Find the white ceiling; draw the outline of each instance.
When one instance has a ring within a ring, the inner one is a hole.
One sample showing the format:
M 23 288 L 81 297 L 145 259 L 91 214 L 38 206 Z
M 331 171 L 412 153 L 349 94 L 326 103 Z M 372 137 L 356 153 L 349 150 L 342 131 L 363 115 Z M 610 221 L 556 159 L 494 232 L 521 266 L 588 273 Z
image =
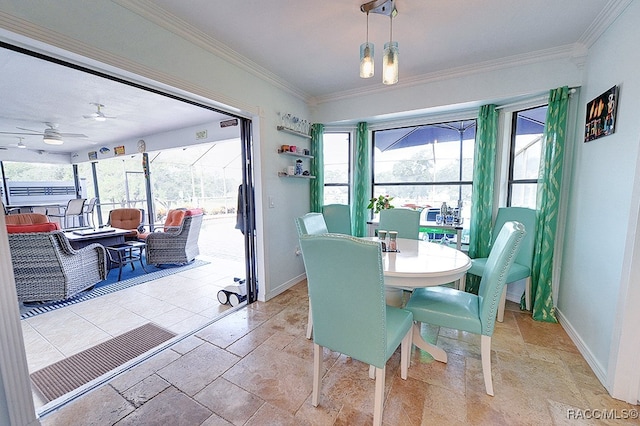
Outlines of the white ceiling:
M 360 11 L 361 0 L 292 1 L 288 0 L 253 1 L 169 0 L 119 0 L 121 4 L 132 3 L 143 6 L 147 17 L 168 28 L 177 25 L 229 54 L 256 71 L 277 79 L 309 100 L 335 97 L 343 93 L 356 93 L 381 89 L 381 61 L 383 45 L 389 38 L 389 17 L 377 14 L 369 15 L 369 41 L 376 45 L 376 75 L 370 79 L 359 79 L 359 46 L 366 38 L 366 15 Z M 629 0 L 550 0 L 528 1 L 500 0 L 451 0 L 447 1 L 395 0 L 399 14 L 393 21 L 393 38 L 400 46 L 400 81 L 417 81 L 453 69 L 473 68 L 482 65 L 506 63 L 527 57 L 571 55 L 589 46 L 615 17 L 610 11 L 617 11 Z M 102 146 L 118 141 L 191 125 L 220 120 L 223 116 L 207 110 L 106 79 L 6 50 L 0 48 L 0 93 L 4 94 L 0 107 L 0 132 L 21 132 L 18 127 L 43 131 L 47 122 L 57 123 L 61 132 L 86 134 L 88 138 L 66 138 L 63 146 L 57 148 L 44 145 L 40 136 L 25 136 L 23 143 L 32 149 L 71 152 L 87 147 L 87 143 Z M 102 123 L 82 118 L 95 111 L 94 102 L 104 104 L 104 114 L 117 117 Z M 0 135 L 0 147 L 14 146 L 19 142 L 18 135 Z
M 93 145 L 98 149 L 103 146 L 114 146 L 119 141 L 142 138 L 149 135 L 199 124 L 219 121 L 227 116 L 210 110 L 96 75 L 64 66 L 11 50 L 0 48 L 0 93 L 4 94 L 0 107 L 0 132 L 16 132 L 16 134 L 0 134 L 0 146 L 15 150 L 21 136 L 28 149 L 59 153 L 71 153 Z M 59 146 L 45 145 L 42 136 L 22 135 L 17 133 L 34 133 L 19 128 L 43 132 L 47 127 L 46 123 L 55 123 L 61 133 L 85 134 L 87 138 L 64 137 L 64 144 Z M 93 103 L 103 104 L 102 112 L 107 116 L 116 117 L 102 122 L 83 118 L 97 111 Z
M 324 97 L 342 92 L 382 86 L 381 69 L 383 46 L 389 39 L 389 17 L 378 14 L 369 14 L 369 41 L 375 44 L 376 75 L 370 79 L 360 79 L 359 74 L 359 47 L 366 39 L 366 14 L 360 11 L 360 5 L 366 1 L 352 0 L 293 1 L 287 0 L 253 1 L 227 1 L 193 0 L 186 2 L 171 0 L 148 0 L 141 2 L 155 6 L 175 16 L 174 23 L 181 20 L 254 62 L 312 97 Z M 400 81 L 414 79 L 453 68 L 472 67 L 480 63 L 495 62 L 522 55 L 558 53 L 558 49 L 569 52 L 579 43 L 587 43 L 605 21 L 601 17 L 620 0 L 540 0 L 536 1 L 496 0 L 450 0 L 444 1 L 396 0 L 398 14 L 393 21 L 393 39 L 399 43 L 400 57 Z M 147 13 L 155 13 L 150 7 Z

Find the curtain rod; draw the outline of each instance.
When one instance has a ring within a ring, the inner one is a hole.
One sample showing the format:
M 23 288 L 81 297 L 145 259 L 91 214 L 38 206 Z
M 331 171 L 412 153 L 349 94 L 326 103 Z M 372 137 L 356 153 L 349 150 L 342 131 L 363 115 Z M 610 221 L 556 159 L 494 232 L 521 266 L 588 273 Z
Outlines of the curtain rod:
M 496 109 L 499 110 L 507 108 L 516 107 L 522 105 L 531 104 L 540 101 L 540 102 L 548 100 L 549 93 L 547 93 L 534 96 L 522 100 L 509 103 L 497 106 L 496 105 Z M 579 87 L 569 87 L 569 95 L 572 96 L 578 90 L 575 90 Z

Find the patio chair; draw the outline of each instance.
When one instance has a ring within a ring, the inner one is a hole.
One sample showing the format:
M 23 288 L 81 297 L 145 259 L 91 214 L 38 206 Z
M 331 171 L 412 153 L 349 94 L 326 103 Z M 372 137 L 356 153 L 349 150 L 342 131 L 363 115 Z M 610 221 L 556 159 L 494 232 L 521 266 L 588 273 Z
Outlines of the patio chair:
M 77 218 L 79 226 L 82 226 L 83 220 L 84 207 L 86 199 L 82 198 L 70 199 L 67 205 L 64 209 L 62 213 L 48 214 L 49 217 L 58 218 L 61 228 L 65 229 L 69 228 L 69 219 L 72 219 L 72 227 L 75 226 L 75 221 Z
M 84 225 L 94 228 L 95 227 L 94 220 L 94 212 L 97 201 L 97 198 L 93 197 L 89 201 L 85 203 L 83 210 L 83 215 Z
M 179 209 L 172 209 L 167 212 L 167 216 L 165 220 L 164 224 L 154 224 L 153 226 L 158 228 L 152 231 L 148 232 L 143 232 L 139 233 L 138 238 L 142 240 L 146 240 L 149 235 L 154 232 L 166 232 L 178 230 L 184 220 L 186 209 L 182 208 Z
M 106 278 L 107 271 L 106 250 L 101 244 L 93 244 L 78 250 L 74 250 L 62 231 L 55 230 L 57 223 L 44 223 L 28 225 L 7 227 L 9 244 L 18 298 L 19 302 L 50 301 L 67 299 L 98 283 Z M 27 227 L 37 232 L 27 232 Z
M 193 261 L 199 253 L 198 240 L 203 218 L 203 212 L 200 208 L 184 210 L 184 217 L 179 226 L 167 228 L 164 232 L 155 232 L 147 234 L 145 240 L 147 245 L 146 249 L 147 264 L 157 265 L 164 264 L 184 264 Z
M 142 212 L 140 209 L 132 208 L 118 208 L 110 211 L 109 214 L 108 225 L 115 228 L 130 230 L 130 232 L 125 235 L 125 240 L 137 240 L 142 229 L 141 225 L 142 219 Z

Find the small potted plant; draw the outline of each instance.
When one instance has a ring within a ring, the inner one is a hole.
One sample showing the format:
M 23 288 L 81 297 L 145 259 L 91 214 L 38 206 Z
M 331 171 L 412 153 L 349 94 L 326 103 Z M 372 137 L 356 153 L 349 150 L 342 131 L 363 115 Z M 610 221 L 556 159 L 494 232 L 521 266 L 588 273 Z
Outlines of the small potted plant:
M 379 195 L 378 197 L 374 197 L 370 199 L 370 204 L 366 207 L 369 209 L 373 209 L 374 213 L 377 214 L 382 210 L 387 209 L 391 209 L 395 207 L 391 203 L 394 197 L 390 197 L 389 195 Z

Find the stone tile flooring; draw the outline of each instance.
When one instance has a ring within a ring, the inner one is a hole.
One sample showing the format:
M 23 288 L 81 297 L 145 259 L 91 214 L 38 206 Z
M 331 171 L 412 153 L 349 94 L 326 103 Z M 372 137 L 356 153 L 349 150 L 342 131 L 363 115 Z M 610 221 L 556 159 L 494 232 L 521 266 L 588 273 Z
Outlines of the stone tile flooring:
M 303 282 L 274 299 L 232 312 L 57 410 L 41 418 L 42 426 L 107 425 L 362 425 L 372 423 L 374 383 L 368 376 L 368 367 L 359 361 L 325 350 L 321 400 L 317 409 L 311 405 L 313 344 L 305 336 L 308 298 Z M 580 410 L 606 410 L 619 416 L 636 407 L 610 398 L 560 325 L 536 322 L 509 301 L 504 323 L 497 324 L 492 347 L 492 363 L 495 397 L 485 395 L 480 362 L 478 336 L 449 329 L 423 326 L 423 334 L 448 351 L 449 362 L 443 365 L 414 347 L 407 381 L 399 378 L 399 350 L 387 363 L 384 425 L 529 425 L 638 424 L 638 420 L 597 420 L 588 418 L 592 412 Z

